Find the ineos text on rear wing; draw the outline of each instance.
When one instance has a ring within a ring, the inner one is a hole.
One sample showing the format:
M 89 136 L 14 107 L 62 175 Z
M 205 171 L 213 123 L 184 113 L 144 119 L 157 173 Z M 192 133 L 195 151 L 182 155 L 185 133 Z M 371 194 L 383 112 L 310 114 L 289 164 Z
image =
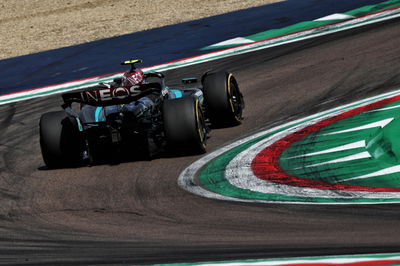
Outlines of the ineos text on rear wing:
M 103 85 L 86 88 L 79 91 L 72 92 L 63 94 L 62 96 L 65 104 L 69 105 L 75 102 L 87 104 L 97 106 L 104 106 L 120 104 L 128 103 L 138 99 L 147 95 L 161 90 L 161 85 L 158 83 L 151 83 L 147 84 L 143 84 L 139 86 L 126 87 L 122 86 L 116 87 L 108 87 Z

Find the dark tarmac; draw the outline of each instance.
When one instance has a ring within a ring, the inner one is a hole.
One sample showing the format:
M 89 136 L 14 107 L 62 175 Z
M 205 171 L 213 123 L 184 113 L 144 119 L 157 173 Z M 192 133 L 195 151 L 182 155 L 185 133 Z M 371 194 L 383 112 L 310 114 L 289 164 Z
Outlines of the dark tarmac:
M 0 265 L 101 265 L 142 264 L 298 256 L 396 252 L 400 251 L 400 205 L 332 206 L 320 206 L 273 204 L 247 204 L 206 199 L 189 193 L 178 187 L 177 178 L 181 171 L 200 156 L 169 158 L 156 158 L 152 160 L 70 169 L 44 170 L 39 146 L 38 123 L 40 115 L 45 112 L 59 109 L 61 96 L 53 96 L 0 106 Z M 266 128 L 340 105 L 395 89 L 400 88 L 400 19 L 318 38 L 171 71 L 166 73 L 170 82 L 176 82 L 180 77 L 198 75 L 210 68 L 234 71 L 246 101 L 245 119 L 242 125 L 234 128 L 212 130 L 207 151 L 212 151 L 234 140 Z

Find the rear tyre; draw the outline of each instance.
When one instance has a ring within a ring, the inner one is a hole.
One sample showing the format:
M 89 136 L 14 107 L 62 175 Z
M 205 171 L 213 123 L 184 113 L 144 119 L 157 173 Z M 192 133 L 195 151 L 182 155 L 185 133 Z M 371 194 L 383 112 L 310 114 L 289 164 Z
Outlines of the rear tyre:
M 84 146 L 83 141 L 76 123 L 75 121 L 68 117 L 64 111 L 57 111 L 43 114 L 40 119 L 40 143 L 43 159 L 48 168 L 57 168 L 74 166 L 82 162 L 82 155 Z
M 182 98 L 164 101 L 163 106 L 163 112 L 164 126 L 168 149 L 173 152 L 181 152 L 193 154 L 200 154 L 206 151 L 207 130 L 202 109 L 198 99 L 190 97 L 186 98 Z
M 225 72 L 218 72 L 214 73 L 210 73 L 205 75 L 202 80 L 203 85 L 204 101 L 207 113 L 213 127 L 222 127 L 239 125 L 242 120 L 242 112 L 244 108 L 244 100 L 239 88 L 238 84 L 233 74 Z

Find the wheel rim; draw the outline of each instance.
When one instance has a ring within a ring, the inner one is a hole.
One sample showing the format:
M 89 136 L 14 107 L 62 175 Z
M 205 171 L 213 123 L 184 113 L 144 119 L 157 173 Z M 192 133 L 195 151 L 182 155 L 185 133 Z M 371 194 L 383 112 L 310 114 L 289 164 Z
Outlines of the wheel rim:
M 231 73 L 228 77 L 228 101 L 231 108 L 232 112 L 234 115 L 236 120 L 238 121 L 242 120 L 241 119 L 242 108 L 241 95 L 238 88 L 236 83 L 232 80 L 233 75 Z
M 205 126 L 204 127 L 205 123 L 203 113 L 202 114 L 199 104 L 199 102 L 196 98 L 196 119 L 197 123 L 198 135 L 200 140 L 200 144 L 201 144 L 203 148 L 205 148 L 206 142 L 206 134 L 207 134 Z

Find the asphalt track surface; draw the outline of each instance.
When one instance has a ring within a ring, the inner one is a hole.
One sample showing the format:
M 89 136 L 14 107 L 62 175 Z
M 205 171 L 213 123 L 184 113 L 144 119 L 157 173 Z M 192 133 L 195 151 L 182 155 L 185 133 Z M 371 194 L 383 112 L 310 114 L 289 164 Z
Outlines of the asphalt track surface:
M 387 252 L 398 252 L 400 248 L 400 205 L 336 206 L 317 206 L 281 204 L 249 204 L 212 200 L 190 194 L 177 186 L 177 178 L 181 171 L 200 156 L 176 157 L 161 156 L 152 160 L 72 169 L 47 170 L 43 167 L 38 140 L 38 119 L 43 112 L 60 109 L 61 97 L 53 96 L 0 106 L 0 264 L 9 265 L 17 264 L 36 265 L 142 264 L 235 259 Z M 400 87 L 400 19 L 323 37 L 167 72 L 170 83 L 177 82 L 179 77 L 196 75 L 210 68 L 227 69 L 235 72 L 247 103 L 243 125 L 234 128 L 212 130 L 207 149 L 212 151 L 231 141 L 265 128 Z

